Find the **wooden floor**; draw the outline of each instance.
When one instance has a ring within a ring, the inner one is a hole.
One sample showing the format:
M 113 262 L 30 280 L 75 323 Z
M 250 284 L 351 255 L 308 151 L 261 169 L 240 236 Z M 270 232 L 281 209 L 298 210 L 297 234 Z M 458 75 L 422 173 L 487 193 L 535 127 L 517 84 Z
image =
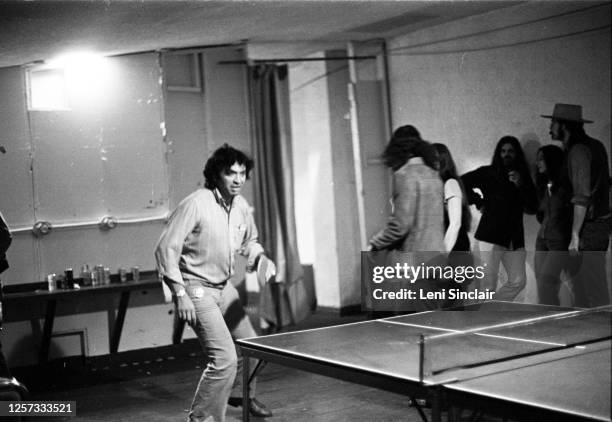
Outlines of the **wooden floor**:
M 329 378 L 302 373 L 277 367 L 269 366 L 259 379 L 258 397 L 272 409 L 275 415 L 271 421 L 330 421 L 420 421 L 414 409 L 405 406 L 405 397 L 333 380 Z M 195 369 L 162 375 L 150 375 L 132 379 L 118 380 L 110 384 L 95 385 L 40 395 L 34 398 L 40 400 L 75 400 L 77 404 L 77 418 L 54 418 L 50 420 L 93 421 L 185 421 L 190 402 L 200 371 Z M 241 409 L 229 407 L 227 414 L 227 422 L 241 421 Z
M 84 364 L 79 368 L 72 368 L 68 366 L 52 367 L 35 374 L 25 372 L 21 374 L 32 391 L 31 400 L 76 401 L 77 416 L 73 418 L 49 418 L 37 417 L 35 421 L 134 421 L 185 421 L 188 408 L 202 369 L 202 355 L 195 341 L 189 341 L 180 348 L 164 350 L 163 356 L 155 356 L 147 353 L 129 352 L 105 365 Z M 272 422 L 288 421 L 293 422 L 311 421 L 326 422 L 357 421 L 421 421 L 416 409 L 407 405 L 407 397 L 269 364 L 259 376 L 257 397 L 274 412 L 274 417 L 267 419 Z M 353 322 L 365 317 L 340 317 L 327 313 L 317 313 L 298 326 L 299 329 Z M 228 408 L 227 422 L 241 421 L 241 408 Z

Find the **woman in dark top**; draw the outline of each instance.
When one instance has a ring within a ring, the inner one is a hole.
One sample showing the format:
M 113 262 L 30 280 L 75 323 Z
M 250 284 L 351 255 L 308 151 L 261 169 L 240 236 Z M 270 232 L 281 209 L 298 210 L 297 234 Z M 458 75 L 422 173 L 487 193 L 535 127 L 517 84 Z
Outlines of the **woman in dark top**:
M 568 189 L 561 182 L 561 178 L 564 156 L 562 149 L 553 145 L 546 145 L 538 150 L 536 165 L 536 185 L 539 202 L 537 218 L 541 225 L 537 237 L 535 246 L 536 250 L 534 264 L 540 304 L 559 305 L 560 275 L 568 261 L 568 247 L 570 239 L 572 220 L 572 206 Z

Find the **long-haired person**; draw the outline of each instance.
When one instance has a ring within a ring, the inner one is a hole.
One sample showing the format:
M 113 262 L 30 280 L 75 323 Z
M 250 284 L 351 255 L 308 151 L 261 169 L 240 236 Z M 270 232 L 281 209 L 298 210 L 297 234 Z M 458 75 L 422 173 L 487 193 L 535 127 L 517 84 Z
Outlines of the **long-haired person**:
M 537 153 L 536 164 L 536 186 L 539 202 L 537 218 L 541 225 L 536 239 L 534 264 L 540 304 L 559 305 L 560 274 L 566 268 L 572 221 L 572 214 L 571 193 L 561 181 L 561 177 L 564 159 L 564 153 L 562 149 L 554 145 L 547 145 L 540 148 Z
M 480 167 L 463 175 L 462 179 L 470 205 L 474 203 L 481 213 L 481 218 L 474 237 L 484 244 L 485 256 L 485 286 L 481 286 L 495 291 L 494 300 L 513 301 L 526 285 L 525 257 L 526 259 L 523 220 L 523 213 L 534 214 L 538 205 L 535 189 L 522 148 L 517 138 L 512 136 L 504 136 L 498 141 L 490 165 Z M 500 262 L 504 267 L 507 275 L 507 282 L 497 288 Z M 477 194 L 476 189 L 482 192 Z
M 455 163 L 447 146 L 441 143 L 434 143 L 433 146 L 437 154 L 439 174 L 444 183 L 445 225 L 446 230 L 444 239 L 445 249 L 447 252 L 460 251 L 470 251 L 470 244 L 468 234 L 471 221 L 471 215 L 469 211 L 467 200 L 461 180 L 457 172 Z
M 393 210 L 385 227 L 370 239 L 371 250 L 393 250 L 409 253 L 417 265 L 422 256 L 431 256 L 431 252 L 444 252 L 444 241 L 443 184 L 438 174 L 436 154 L 431 144 L 421 139 L 418 130 L 412 126 L 408 125 L 397 128 L 383 154 L 383 163 L 393 171 L 393 187 L 392 192 Z M 431 309 L 439 305 L 434 301 L 411 300 L 403 304 L 402 311 Z M 431 290 L 438 289 L 434 281 L 422 279 L 407 288 Z M 426 251 L 430 254 L 419 254 Z
M 448 254 L 448 265 L 455 267 L 464 267 L 473 266 L 473 257 L 470 252 L 470 244 L 468 233 L 471 222 L 471 216 L 464 189 L 460 178 L 457 172 L 454 160 L 447 146 L 441 143 L 434 143 L 433 146 L 437 154 L 438 168 L 440 176 L 444 184 L 444 220 L 445 234 L 444 239 L 445 249 Z M 465 290 L 471 279 L 466 278 L 458 281 L 453 287 Z M 457 305 L 461 301 L 448 300 L 445 306 Z

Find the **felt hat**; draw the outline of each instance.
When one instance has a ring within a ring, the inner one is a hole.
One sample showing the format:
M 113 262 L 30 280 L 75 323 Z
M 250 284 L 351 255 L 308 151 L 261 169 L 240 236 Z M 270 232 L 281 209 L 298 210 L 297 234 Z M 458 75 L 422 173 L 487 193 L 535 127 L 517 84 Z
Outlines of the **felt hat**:
M 568 121 L 587 123 L 593 123 L 593 121 L 584 119 L 582 117 L 582 106 L 578 105 L 557 103 L 554 107 L 552 115 L 541 115 L 541 117 Z

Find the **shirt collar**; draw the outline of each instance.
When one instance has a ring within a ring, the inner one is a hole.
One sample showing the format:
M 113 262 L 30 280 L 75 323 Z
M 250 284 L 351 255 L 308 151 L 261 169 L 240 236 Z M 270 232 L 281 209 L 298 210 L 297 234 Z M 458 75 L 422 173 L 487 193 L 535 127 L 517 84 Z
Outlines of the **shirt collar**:
M 228 203 L 225 201 L 223 197 L 218 188 L 214 188 L 212 191 L 216 201 L 221 206 L 227 211 L 229 212 L 231 208 L 233 200 L 233 199 Z

